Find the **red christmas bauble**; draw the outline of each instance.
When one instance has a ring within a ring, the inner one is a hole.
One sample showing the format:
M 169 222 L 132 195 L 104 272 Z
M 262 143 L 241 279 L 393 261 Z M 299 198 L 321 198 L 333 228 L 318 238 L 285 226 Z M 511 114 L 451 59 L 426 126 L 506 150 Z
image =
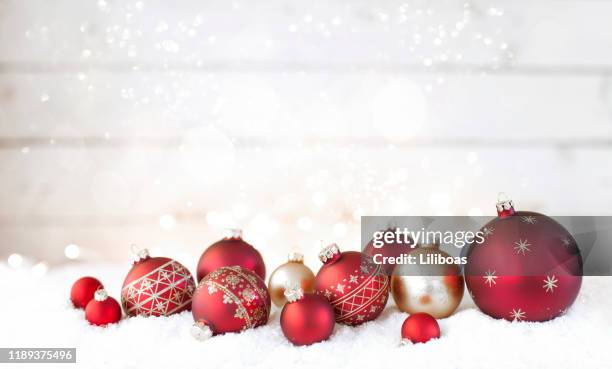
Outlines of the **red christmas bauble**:
M 304 294 L 298 284 L 285 290 L 285 295 L 288 301 L 283 307 L 280 318 L 280 322 L 283 333 L 288 340 L 296 345 L 308 345 L 328 339 L 332 334 L 335 322 L 334 312 L 329 302 L 325 297 L 315 294 L 308 293 Z
M 216 334 L 236 332 L 266 324 L 270 313 L 271 301 L 265 282 L 255 273 L 239 266 L 232 266 L 228 267 L 222 267 L 214 271 L 201 280 L 193 296 L 192 312 L 195 323 L 191 333 L 198 339 L 204 339 Z
M 334 310 L 337 322 L 349 325 L 357 325 L 377 318 L 385 307 L 389 294 L 389 277 L 383 274 L 380 265 L 373 264 L 369 258 L 360 252 L 350 251 L 341 253 L 337 245 L 333 244 L 323 249 L 319 256 L 324 264 L 317 274 L 315 284 L 316 293 L 325 296 L 330 302 Z
M 467 263 L 465 267 L 465 277 L 466 285 L 476 305 L 488 316 L 509 320 L 544 321 L 552 319 L 562 314 L 572 305 L 580 290 L 582 278 L 582 260 L 580 252 L 572 235 L 561 225 L 551 218 L 541 214 L 530 212 L 515 211 L 512 202 L 506 199 L 501 199 L 497 206 L 499 216 L 480 229 L 485 241 L 479 244 L 473 243 L 467 251 Z
M 85 308 L 87 305 L 94 297 L 95 292 L 99 289 L 104 288 L 101 282 L 95 278 L 87 276 L 79 279 L 72 285 L 70 296 L 71 301 L 76 308 Z
M 265 279 L 266 269 L 262 256 L 254 247 L 246 242 L 242 238 L 242 230 L 230 229 L 227 236 L 223 239 L 213 244 L 206 249 L 200 258 L 197 268 L 197 277 L 199 281 L 214 270 L 226 266 L 233 266 L 237 265 L 255 272 L 260 278 Z
M 374 258 L 387 257 L 397 257 L 409 253 L 414 250 L 414 241 L 408 236 L 406 240 L 402 239 L 404 242 L 400 243 L 395 241 L 391 243 L 386 243 L 380 247 L 376 247 L 373 239 L 368 243 L 363 250 L 363 253 L 369 256 L 374 260 Z M 381 264 L 383 271 L 388 275 L 392 274 L 397 264 L 384 263 L 386 264 Z M 395 228 L 389 228 L 384 231 L 384 233 L 395 233 L 397 229 Z M 397 238 L 393 239 L 397 241 Z
M 190 309 L 192 297 L 195 287 L 195 283 L 191 274 L 185 267 L 176 261 L 165 257 L 149 257 L 148 250 L 139 251 L 138 258 L 125 278 L 121 294 L 122 305 L 127 315 L 132 316 L 140 315 L 145 316 L 166 316 Z
M 122 314 L 120 304 L 113 298 L 108 296 L 106 291 L 104 289 L 96 290 L 95 297 L 86 305 L 85 314 L 86 320 L 93 325 L 103 326 L 119 322 Z
M 439 325 L 436 319 L 427 313 L 415 313 L 406 318 L 401 328 L 402 343 L 403 342 L 409 341 L 413 343 L 424 343 L 432 339 L 440 337 L 440 330 Z

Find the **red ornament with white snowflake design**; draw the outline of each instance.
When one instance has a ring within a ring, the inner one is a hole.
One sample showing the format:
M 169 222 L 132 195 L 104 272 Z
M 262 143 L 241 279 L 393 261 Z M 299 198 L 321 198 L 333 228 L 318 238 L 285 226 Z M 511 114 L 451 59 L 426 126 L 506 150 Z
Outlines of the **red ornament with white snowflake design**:
M 199 340 L 204 340 L 215 334 L 220 334 L 232 332 L 238 332 L 266 324 L 268 320 L 271 306 L 271 300 L 265 282 L 255 273 L 239 266 L 231 266 L 229 267 L 222 267 L 208 274 L 205 278 L 201 280 L 193 296 L 192 312 L 195 323 L 192 329 L 192 335 Z
M 580 290 L 582 278 L 582 260 L 580 252 L 572 235 L 554 219 L 538 213 L 515 211 L 512 201 L 501 194 L 497 205 L 498 217 L 489 222 L 480 230 L 484 236 L 484 243 L 472 244 L 466 254 L 465 279 L 467 287 L 475 303 L 483 312 L 491 317 L 522 321 L 546 321 L 563 314 L 572 305 Z
M 334 309 L 336 321 L 349 325 L 357 325 L 377 318 L 385 307 L 389 294 L 389 276 L 383 275 L 380 265 L 373 264 L 370 258 L 360 252 L 352 251 L 341 253 L 336 244 L 331 244 L 322 250 L 319 257 L 324 264 L 317 274 L 315 285 L 316 293 L 327 297 Z
M 183 265 L 172 259 L 164 257 L 150 257 L 147 249 L 134 251 L 136 261 L 126 276 L 121 293 L 122 305 L 127 315 L 132 316 L 140 315 L 147 316 L 166 316 L 190 309 L 192 297 L 195 287 L 195 282 L 190 272 Z
M 206 275 L 219 268 L 226 266 L 233 266 L 237 265 L 255 272 L 260 278 L 265 279 L 266 271 L 265 265 L 262 257 L 258 250 L 242 239 L 242 231 L 239 229 L 228 229 L 226 237 L 209 246 L 203 253 L 198 261 L 197 274 L 198 281 L 201 281 Z
M 103 289 L 100 289 L 95 292 L 94 298 L 86 305 L 85 314 L 86 320 L 93 325 L 104 326 L 116 323 L 120 321 L 122 316 L 121 309 L 117 301 L 113 298 L 108 296 L 107 292 Z

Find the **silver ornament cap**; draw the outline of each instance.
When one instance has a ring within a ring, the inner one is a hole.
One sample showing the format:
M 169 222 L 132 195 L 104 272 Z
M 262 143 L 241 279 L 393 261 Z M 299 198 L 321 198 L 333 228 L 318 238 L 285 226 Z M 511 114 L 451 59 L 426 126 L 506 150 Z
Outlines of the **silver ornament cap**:
M 213 333 L 209 326 L 202 322 L 197 322 L 192 325 L 192 326 L 190 330 L 191 335 L 197 340 L 200 341 L 204 341 L 212 337 Z
M 226 228 L 225 237 L 227 239 L 241 239 L 242 237 L 242 229 L 234 228 L 228 228 L 227 230 Z
M 294 283 L 288 282 L 285 284 L 285 288 L 284 295 L 289 303 L 292 303 L 297 301 L 303 298 L 304 294 L 302 287 L 301 289 L 300 283 Z

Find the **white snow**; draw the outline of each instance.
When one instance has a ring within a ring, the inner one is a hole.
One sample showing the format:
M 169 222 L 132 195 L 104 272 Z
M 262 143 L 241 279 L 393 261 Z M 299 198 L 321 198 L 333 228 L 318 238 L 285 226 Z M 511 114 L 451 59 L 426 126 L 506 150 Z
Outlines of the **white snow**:
M 546 323 L 513 323 L 491 319 L 477 310 L 467 295 L 458 312 L 449 318 L 440 321 L 442 334 L 440 339 L 424 344 L 400 346 L 400 327 L 406 316 L 395 308 L 392 299 L 379 320 L 354 328 L 338 325 L 329 341 L 308 347 L 296 348 L 283 337 L 279 324 L 279 311 L 274 309 L 267 326 L 241 333 L 214 337 L 206 342 L 198 342 L 190 336 L 191 316 L 189 312 L 166 318 L 131 318 L 122 320 L 119 324 L 105 328 L 89 326 L 83 316 L 83 311 L 72 308 L 68 301 L 70 286 L 79 276 L 92 275 L 100 278 L 113 297 L 118 297 L 123 277 L 128 269 L 127 265 L 89 265 L 76 264 L 60 269 L 51 269 L 44 277 L 36 277 L 29 271 L 12 269 L 0 264 L 0 292 L 3 296 L 0 320 L 0 347 L 77 347 L 77 364 L 46 364 L 45 368 L 61 367 L 78 368 L 321 368 L 525 368 L 603 368 L 612 366 L 611 337 L 612 277 L 586 277 L 578 300 L 565 316 Z M 41 368 L 40 364 L 21 364 L 20 368 L 32 367 Z

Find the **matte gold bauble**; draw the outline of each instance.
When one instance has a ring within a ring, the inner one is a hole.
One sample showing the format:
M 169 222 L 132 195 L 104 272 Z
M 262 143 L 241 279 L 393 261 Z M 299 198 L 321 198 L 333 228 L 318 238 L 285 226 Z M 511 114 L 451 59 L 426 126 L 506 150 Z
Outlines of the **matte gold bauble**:
M 416 257 L 416 263 L 399 265 L 395 269 L 391 282 L 392 295 L 399 309 L 410 314 L 421 312 L 427 313 L 438 319 L 445 318 L 451 315 L 456 309 L 460 303 L 464 292 L 464 280 L 458 266 L 454 264 L 430 264 L 420 263 L 421 260 L 432 260 L 432 256 L 436 254 L 443 257 L 450 257 L 446 252 L 440 250 L 438 244 L 421 245 L 409 254 Z
M 287 301 L 284 294 L 286 286 L 298 284 L 300 285 L 304 293 L 314 293 L 315 274 L 303 263 L 303 255 L 298 253 L 290 253 L 288 259 L 288 261 L 275 269 L 270 276 L 268 287 L 271 298 L 274 304 L 278 307 L 283 307 Z

